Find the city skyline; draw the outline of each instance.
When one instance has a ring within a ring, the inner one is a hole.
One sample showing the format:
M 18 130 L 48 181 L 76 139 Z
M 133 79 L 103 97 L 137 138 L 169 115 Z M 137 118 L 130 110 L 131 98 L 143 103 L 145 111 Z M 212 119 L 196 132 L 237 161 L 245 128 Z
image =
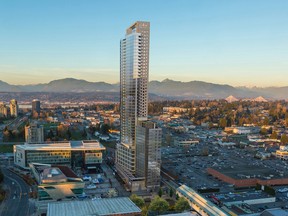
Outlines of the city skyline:
M 288 31 L 285 27 L 288 20 L 287 10 L 288 4 L 285 0 L 276 2 L 266 1 L 217 2 L 209 1 L 204 2 L 194 1 L 168 2 L 160 1 L 155 2 L 149 1 L 144 5 L 132 5 L 129 1 L 122 3 L 116 1 L 102 2 L 86 1 L 85 3 L 75 2 L 71 4 L 56 1 L 42 2 L 33 1 L 25 2 L 0 2 L 0 21 L 3 25 L 0 31 L 0 68 L 1 80 L 13 84 L 27 84 L 46 83 L 52 80 L 70 77 L 92 81 L 104 81 L 110 83 L 119 83 L 119 39 L 122 29 L 131 24 L 136 20 L 145 20 L 152 23 L 153 38 L 151 45 L 150 80 L 163 80 L 167 78 L 182 81 L 198 80 L 208 82 L 238 86 L 286 86 L 288 81 L 287 70 L 288 45 L 287 40 Z M 121 16 L 124 11 L 125 17 Z

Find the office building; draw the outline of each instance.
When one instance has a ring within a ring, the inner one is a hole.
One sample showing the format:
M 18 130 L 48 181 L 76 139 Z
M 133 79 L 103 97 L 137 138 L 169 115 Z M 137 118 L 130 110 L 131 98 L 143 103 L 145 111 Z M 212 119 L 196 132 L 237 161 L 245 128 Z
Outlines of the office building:
M 0 102 L 0 117 L 5 117 L 3 118 L 7 117 L 8 112 L 7 111 L 7 106 L 2 102 Z
M 102 153 L 106 148 L 97 141 L 89 140 L 87 141 L 67 141 L 50 143 L 38 144 L 34 144 L 14 145 L 14 164 L 22 168 L 27 169 L 30 163 L 39 163 L 50 164 L 65 165 L 74 168 L 78 167 L 92 170 L 98 168 L 102 162 Z
M 35 98 L 32 102 L 32 114 L 37 113 L 39 116 L 40 112 L 40 108 L 41 110 L 40 105 L 40 101 L 36 99 Z
M 29 126 L 25 126 L 25 139 L 26 143 L 30 144 L 37 143 L 43 143 L 44 141 L 44 133 L 43 126 L 40 126 L 35 123 L 31 123 Z
M 13 99 L 11 100 L 10 101 L 10 115 L 13 117 L 17 117 L 18 115 L 18 105 L 17 100 Z
M 85 184 L 82 179 L 77 176 L 70 168 L 66 166 L 56 165 L 45 164 L 31 163 L 29 166 L 35 179 L 36 179 L 38 186 L 37 185 L 38 193 L 38 200 L 41 201 L 47 200 L 72 199 L 83 194 Z
M 145 178 L 145 188 L 149 190 L 154 190 L 159 188 L 160 184 L 160 179 L 161 157 L 161 150 L 162 132 L 162 128 L 157 128 L 155 123 L 147 121 L 145 121 L 138 124 L 136 128 L 136 176 L 143 177 Z

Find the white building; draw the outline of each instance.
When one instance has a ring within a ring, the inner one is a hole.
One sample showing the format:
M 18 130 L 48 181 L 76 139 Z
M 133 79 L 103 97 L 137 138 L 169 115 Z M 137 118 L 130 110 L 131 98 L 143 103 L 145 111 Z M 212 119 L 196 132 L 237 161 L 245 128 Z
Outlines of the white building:
M 50 143 L 38 144 L 34 144 L 14 145 L 14 163 L 18 166 L 24 168 L 28 168 L 30 163 L 56 164 L 61 165 L 66 165 L 70 167 L 78 167 L 90 169 L 96 169 L 97 165 L 102 164 L 102 153 L 106 148 L 97 141 L 90 140 L 88 141 L 71 141 Z

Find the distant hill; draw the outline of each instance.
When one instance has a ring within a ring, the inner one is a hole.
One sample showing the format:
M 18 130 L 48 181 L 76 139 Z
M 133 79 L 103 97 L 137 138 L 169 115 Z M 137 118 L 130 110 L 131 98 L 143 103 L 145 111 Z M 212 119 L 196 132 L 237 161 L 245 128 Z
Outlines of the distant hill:
M 66 79 L 61 79 L 52 81 L 46 84 L 28 85 L 24 85 L 14 86 L 0 81 L 0 91 L 11 92 L 80 92 L 105 92 L 115 92 L 119 91 L 117 86 L 103 82 L 89 82 L 84 80 L 80 80 L 72 78 L 64 78 Z
M 149 84 L 149 91 L 159 95 L 176 97 L 180 98 L 189 99 L 193 98 L 212 99 L 223 99 L 229 96 L 229 95 L 233 95 L 238 98 L 249 97 L 255 97 L 256 95 L 253 91 L 238 89 L 229 85 L 223 85 L 210 83 L 199 81 L 193 81 L 187 82 L 175 81 L 166 79 L 161 82 L 157 81 L 151 81 Z
M 256 98 L 261 96 L 268 100 L 273 99 L 288 99 L 288 86 L 284 87 L 253 88 L 241 87 L 235 87 L 228 85 L 223 85 L 198 81 L 183 82 L 166 79 L 162 81 L 149 81 L 149 93 L 163 98 L 172 99 L 224 99 L 232 95 L 236 98 L 240 99 L 247 98 Z M 65 93 L 73 92 L 77 93 L 94 92 L 119 92 L 119 84 L 111 84 L 103 82 L 89 82 L 85 80 L 81 80 L 72 78 L 55 80 L 45 84 L 29 85 L 11 85 L 0 80 L 0 92 L 60 92 Z

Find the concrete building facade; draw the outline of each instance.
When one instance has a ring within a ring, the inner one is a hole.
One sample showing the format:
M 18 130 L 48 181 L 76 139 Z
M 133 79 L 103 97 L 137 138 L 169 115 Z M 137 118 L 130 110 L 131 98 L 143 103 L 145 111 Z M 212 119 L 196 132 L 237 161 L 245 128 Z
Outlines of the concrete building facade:
M 18 115 L 18 108 L 19 110 L 17 100 L 13 99 L 11 100 L 10 101 L 10 115 L 13 117 L 17 117 Z
M 40 126 L 34 123 L 33 123 L 28 126 L 25 126 L 25 139 L 26 143 L 31 144 L 35 143 L 36 144 L 43 143 L 44 141 L 44 131 L 43 126 Z
M 162 132 L 162 128 L 157 128 L 155 123 L 147 121 L 145 121 L 138 124 L 136 130 L 136 176 L 143 177 L 145 178 L 145 186 L 147 189 L 154 190 L 160 186 L 160 180 L 161 158 L 161 150 Z

